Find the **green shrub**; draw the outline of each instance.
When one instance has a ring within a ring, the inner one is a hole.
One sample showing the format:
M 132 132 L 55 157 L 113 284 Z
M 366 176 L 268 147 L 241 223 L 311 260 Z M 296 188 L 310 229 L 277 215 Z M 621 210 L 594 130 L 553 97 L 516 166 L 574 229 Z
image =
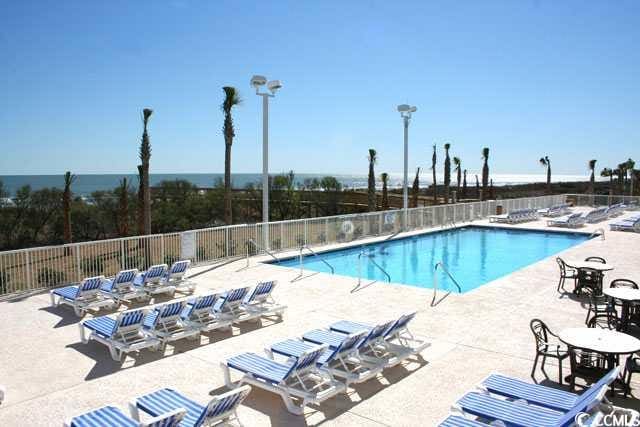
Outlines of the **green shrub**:
M 104 273 L 104 261 L 102 257 L 96 256 L 94 257 L 86 257 L 81 260 L 80 267 L 81 270 L 85 276 L 93 276 L 100 275 Z

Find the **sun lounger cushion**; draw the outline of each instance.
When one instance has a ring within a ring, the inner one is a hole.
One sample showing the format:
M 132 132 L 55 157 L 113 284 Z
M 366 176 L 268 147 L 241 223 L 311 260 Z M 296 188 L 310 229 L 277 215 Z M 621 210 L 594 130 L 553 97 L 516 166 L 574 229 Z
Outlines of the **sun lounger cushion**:
M 281 363 L 271 360 L 253 353 L 243 353 L 227 360 L 227 365 L 232 368 L 236 369 L 243 372 L 249 373 L 255 377 L 265 380 L 272 383 L 279 383 L 287 378 L 295 365 L 294 361 Z
M 123 413 L 122 411 L 115 407 L 111 406 L 107 406 L 75 417 L 71 420 L 70 427 L 139 427 L 140 424 Z
M 521 399 L 550 408 L 563 411 L 570 410 L 576 403 L 578 395 L 565 391 L 530 383 L 517 379 L 498 374 L 492 374 L 481 384 L 490 392 L 506 396 L 512 398 Z
M 188 411 L 180 424 L 181 427 L 197 427 L 201 425 L 203 420 L 207 415 L 204 411 L 205 407 L 181 394 L 173 389 L 165 388 L 136 399 L 136 406 L 152 416 L 156 416 L 182 408 Z
M 487 427 L 487 424 L 459 416 L 454 416 L 452 415 L 447 418 L 441 423 L 438 425 L 441 427 Z

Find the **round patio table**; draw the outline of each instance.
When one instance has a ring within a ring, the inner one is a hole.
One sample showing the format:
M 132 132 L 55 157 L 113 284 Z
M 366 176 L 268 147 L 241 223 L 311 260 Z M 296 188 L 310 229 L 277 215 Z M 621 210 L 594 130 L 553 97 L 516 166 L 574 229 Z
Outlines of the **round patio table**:
M 640 351 L 640 340 L 630 335 L 620 332 L 599 328 L 591 328 L 581 327 L 579 328 L 570 328 L 562 330 L 559 334 L 559 339 L 570 347 L 578 348 L 603 354 L 607 358 L 608 369 L 613 369 L 620 355 L 631 354 Z M 614 382 L 611 386 L 612 392 L 614 389 Z
M 630 306 L 635 301 L 640 301 L 640 289 L 624 288 L 609 288 L 602 291 L 604 294 L 621 302 L 622 303 L 621 322 L 620 330 L 626 331 L 628 327 L 630 318 Z
M 602 272 L 605 271 L 610 271 L 614 269 L 613 265 L 592 261 L 574 261 L 576 262 L 566 261 L 567 266 L 577 269 L 587 268 L 597 270 Z

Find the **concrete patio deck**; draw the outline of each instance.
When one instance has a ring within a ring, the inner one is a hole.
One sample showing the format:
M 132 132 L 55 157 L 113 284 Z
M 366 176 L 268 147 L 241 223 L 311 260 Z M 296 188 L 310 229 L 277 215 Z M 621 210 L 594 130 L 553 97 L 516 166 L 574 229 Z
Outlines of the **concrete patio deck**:
M 64 419 L 104 405 L 116 405 L 126 412 L 128 402 L 136 397 L 162 387 L 174 388 L 203 403 L 213 394 L 226 391 L 219 363 L 229 356 L 246 351 L 259 352 L 269 344 L 345 318 L 367 322 L 396 317 L 403 312 L 418 310 L 411 331 L 426 338 L 433 344 L 410 363 L 387 370 L 379 377 L 353 387 L 348 393 L 307 409 L 304 416 L 295 416 L 287 412 L 280 398 L 255 387 L 238 413 L 245 426 L 289 425 L 396 426 L 434 425 L 447 415 L 452 404 L 490 373 L 495 371 L 529 380 L 535 345 L 528 325 L 531 318 L 542 318 L 555 332 L 567 327 L 583 326 L 586 312 L 585 302 L 556 292 L 558 269 L 553 256 L 462 295 L 452 294 L 436 307 L 430 307 L 432 290 L 377 282 L 352 293 L 356 278 L 308 272 L 305 279 L 291 282 L 300 270 L 253 262 L 244 270 L 245 261 L 238 261 L 197 275 L 198 293 L 226 289 L 267 279 L 280 281 L 274 297 L 289 308 L 281 322 L 266 320 L 257 325 L 248 323 L 227 333 L 221 332 L 203 336 L 200 343 L 185 341 L 169 346 L 164 355 L 146 351 L 127 359 L 121 364 L 113 361 L 105 347 L 95 342 L 84 345 L 79 342 L 78 319 L 69 308 L 49 308 L 49 296 L 45 293 L 0 303 L 0 381 L 7 389 L 6 401 L 0 405 L 0 426 L 61 426 Z M 609 232 L 605 222 L 584 226 L 580 231 L 589 233 L 605 226 L 607 239 L 595 238 L 562 252 L 560 256 L 570 259 L 581 259 L 593 255 L 604 256 L 616 269 L 606 274 L 606 283 L 615 278 L 628 278 L 640 283 L 640 234 L 625 232 Z M 511 227 L 547 229 L 543 220 Z M 621 406 L 638 407 L 638 400 L 631 398 L 615 401 Z M 556 381 L 557 371 L 549 360 L 547 372 Z M 489 226 L 488 220 L 475 223 Z

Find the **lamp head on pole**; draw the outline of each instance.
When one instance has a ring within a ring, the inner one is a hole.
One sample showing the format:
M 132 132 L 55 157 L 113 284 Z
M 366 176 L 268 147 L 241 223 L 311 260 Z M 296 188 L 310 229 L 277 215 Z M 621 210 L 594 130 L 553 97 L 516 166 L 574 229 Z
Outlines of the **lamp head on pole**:
M 401 104 L 397 106 L 397 111 L 400 112 L 401 117 L 406 119 L 410 119 L 412 114 L 413 113 L 417 111 L 417 107 L 406 104 Z

